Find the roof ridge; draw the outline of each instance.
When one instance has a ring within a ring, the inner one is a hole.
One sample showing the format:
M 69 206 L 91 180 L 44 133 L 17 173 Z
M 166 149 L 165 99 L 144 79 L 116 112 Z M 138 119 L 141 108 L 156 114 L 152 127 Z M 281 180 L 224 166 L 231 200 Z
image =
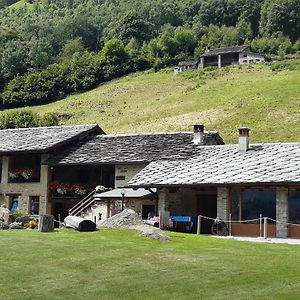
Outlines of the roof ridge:
M 156 135 L 167 135 L 184 134 L 188 134 L 192 135 L 194 134 L 193 131 L 179 131 L 175 132 L 149 132 L 131 133 L 126 133 L 108 134 L 100 136 L 102 137 L 114 137 L 131 136 Z M 214 133 L 212 134 L 217 134 L 220 132 L 216 131 L 204 131 L 204 134 L 209 134 Z

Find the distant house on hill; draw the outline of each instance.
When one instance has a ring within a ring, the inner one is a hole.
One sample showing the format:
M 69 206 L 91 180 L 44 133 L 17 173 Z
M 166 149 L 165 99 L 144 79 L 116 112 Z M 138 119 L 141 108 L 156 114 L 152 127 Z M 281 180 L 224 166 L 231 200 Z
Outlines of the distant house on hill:
M 265 61 L 265 57 L 262 55 L 257 53 L 251 52 L 250 47 L 246 45 L 242 46 L 237 46 L 231 47 L 219 48 L 208 50 L 201 56 L 200 65 L 203 68 L 211 66 L 216 66 L 220 68 L 225 66 L 232 65 L 240 65 L 253 63 L 257 63 Z
M 174 74 L 176 74 L 186 71 L 196 69 L 198 66 L 198 62 L 193 60 L 188 60 L 190 61 L 183 61 L 179 62 L 178 66 L 174 68 Z

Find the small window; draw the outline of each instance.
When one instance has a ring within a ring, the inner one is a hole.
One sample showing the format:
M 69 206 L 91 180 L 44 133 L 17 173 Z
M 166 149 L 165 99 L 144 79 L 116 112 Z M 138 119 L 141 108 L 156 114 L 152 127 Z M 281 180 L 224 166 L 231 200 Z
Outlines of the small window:
M 11 198 L 11 203 L 10 210 L 13 212 L 17 211 L 19 208 L 19 198 L 18 196 L 14 196 L 12 197 Z
M 38 215 L 39 214 L 39 210 L 40 202 L 39 196 L 33 196 L 31 197 L 30 198 L 30 214 L 34 215 Z
M 243 63 L 247 63 L 247 60 L 243 60 Z
M 253 61 L 253 59 L 249 60 L 249 63 L 252 63 Z
M 247 57 L 247 54 L 244 54 L 243 57 Z
M 257 62 L 260 62 L 260 59 L 256 59 Z

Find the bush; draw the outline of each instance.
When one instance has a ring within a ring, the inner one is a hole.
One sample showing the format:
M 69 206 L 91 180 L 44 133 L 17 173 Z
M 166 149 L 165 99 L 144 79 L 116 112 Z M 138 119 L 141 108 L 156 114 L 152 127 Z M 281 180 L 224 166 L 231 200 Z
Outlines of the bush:
M 275 63 L 271 65 L 271 70 L 274 71 L 280 71 L 287 70 L 291 71 L 293 70 L 300 69 L 300 63 L 299 61 L 291 60 L 287 60 L 289 61 L 284 61 Z
M 54 113 L 47 113 L 41 117 L 31 111 L 27 110 L 23 110 L 21 111 L 15 111 L 1 114 L 0 117 L 0 129 L 26 128 L 30 127 L 34 127 L 43 126 L 41 127 L 50 126 L 55 126 L 59 125 L 59 117 Z
M 21 110 L 23 111 L 19 111 L 11 112 L 0 115 L 0 129 L 25 128 L 28 127 L 37 127 L 39 123 L 39 119 L 37 115 L 31 111 Z
M 39 125 L 43 127 L 55 126 L 59 125 L 59 118 L 57 114 L 53 113 L 46 113 L 46 114 L 41 117 L 40 116 Z

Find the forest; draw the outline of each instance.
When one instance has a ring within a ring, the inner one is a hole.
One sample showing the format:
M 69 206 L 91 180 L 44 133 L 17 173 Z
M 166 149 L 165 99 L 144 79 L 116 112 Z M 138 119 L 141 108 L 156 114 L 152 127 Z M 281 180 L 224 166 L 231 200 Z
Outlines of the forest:
M 134 0 L 68 0 L 64 1 L 54 0 L 0 0 L 0 108 L 17 107 L 45 103 L 62 98 L 69 94 L 90 89 L 102 83 L 129 73 L 153 68 L 154 70 L 173 65 L 184 59 L 198 59 L 207 48 L 247 44 L 251 45 L 252 50 L 270 56 L 277 56 L 283 58 L 287 54 L 300 52 L 300 0 L 146 0 L 142 1 Z

